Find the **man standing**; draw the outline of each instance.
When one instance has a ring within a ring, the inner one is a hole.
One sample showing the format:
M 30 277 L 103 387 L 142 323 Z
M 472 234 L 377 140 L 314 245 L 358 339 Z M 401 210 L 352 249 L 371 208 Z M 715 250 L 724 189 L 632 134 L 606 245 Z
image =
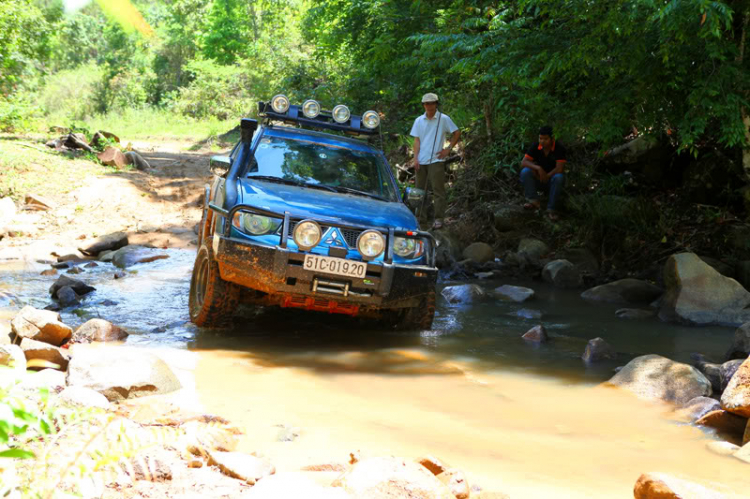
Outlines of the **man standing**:
M 421 100 L 426 113 L 416 118 L 410 133 L 414 138 L 414 163 L 416 174 L 416 188 L 425 189 L 428 177 L 434 193 L 435 201 L 435 221 L 432 229 L 438 229 L 442 228 L 446 207 L 445 172 L 445 159 L 456 144 L 460 137 L 460 132 L 450 117 L 438 111 L 438 96 L 433 93 L 426 93 Z M 450 134 L 450 143 L 448 147 L 444 147 L 446 138 Z
M 553 130 L 551 126 L 542 126 L 539 131 L 538 141 L 529 148 L 522 161 L 522 168 L 520 176 L 527 202 L 523 207 L 527 209 L 540 209 L 540 204 L 537 193 L 540 188 L 550 193 L 547 206 L 547 216 L 553 221 L 559 218 L 557 211 L 560 197 L 562 193 L 565 179 L 563 171 L 567 160 L 565 147 L 553 138 Z

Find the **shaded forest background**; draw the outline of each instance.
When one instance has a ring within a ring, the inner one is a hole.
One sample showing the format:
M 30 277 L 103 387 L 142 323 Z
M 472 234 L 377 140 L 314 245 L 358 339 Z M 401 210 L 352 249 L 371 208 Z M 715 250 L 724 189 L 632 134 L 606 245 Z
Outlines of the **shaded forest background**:
M 234 127 L 241 116 L 253 115 L 258 101 L 285 92 L 293 102 L 315 97 L 327 108 L 345 102 L 355 114 L 373 108 L 382 113 L 388 152 L 394 164 L 407 166 L 410 122 L 422 111 L 418 99 L 427 91 L 439 93 L 443 108 L 464 131 L 463 162 L 453 181 L 450 215 L 473 226 L 472 238 L 503 245 L 503 234 L 493 221 L 501 204 L 518 202 L 521 193 L 516 179 L 519 160 L 541 124 L 551 124 L 572 152 L 565 221 L 551 226 L 543 221 L 528 226 L 565 246 L 587 246 L 602 259 L 636 267 L 642 257 L 656 259 L 682 249 L 701 250 L 729 259 L 750 259 L 750 233 L 745 222 L 750 212 L 750 132 L 750 54 L 746 54 L 750 1 L 662 0 L 615 0 L 604 2 L 565 0 L 472 1 L 342 0 L 2 0 L 0 12 L 0 129 L 16 133 L 43 131 L 52 125 L 86 129 L 101 123 L 136 122 L 151 127 L 155 137 L 175 123 L 212 123 L 215 135 Z M 638 147 L 616 148 L 636 138 Z

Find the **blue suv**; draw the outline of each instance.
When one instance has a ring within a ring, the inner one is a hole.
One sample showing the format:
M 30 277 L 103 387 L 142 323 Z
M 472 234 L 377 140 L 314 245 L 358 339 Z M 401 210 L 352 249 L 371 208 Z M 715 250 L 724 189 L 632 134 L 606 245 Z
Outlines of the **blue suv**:
M 259 120 L 241 119 L 241 137 L 228 156 L 211 157 L 212 184 L 206 186 L 203 215 L 199 230 L 199 248 L 192 275 L 189 300 L 190 320 L 200 326 L 221 326 L 228 322 L 240 301 L 256 305 L 290 307 L 362 317 L 372 317 L 406 329 L 430 329 L 433 320 L 436 296 L 435 240 L 429 232 L 420 231 L 417 220 L 404 201 L 411 199 L 419 203 L 422 192 L 405 190 L 403 198 L 384 154 L 367 140 L 379 137 L 380 117 L 374 111 L 352 116 L 346 106 L 338 105 L 328 112 L 312 99 L 299 106 L 290 104 L 286 97 L 278 94 L 269 103 L 259 102 Z

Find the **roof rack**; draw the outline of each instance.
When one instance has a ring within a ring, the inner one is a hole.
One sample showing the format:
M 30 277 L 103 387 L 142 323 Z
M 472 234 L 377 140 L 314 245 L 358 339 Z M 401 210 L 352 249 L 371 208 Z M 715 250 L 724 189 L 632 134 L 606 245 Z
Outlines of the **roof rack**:
M 352 134 L 374 136 L 379 134 L 380 128 L 379 126 L 373 129 L 365 127 L 362 123 L 362 116 L 351 114 L 349 120 L 343 123 L 339 123 L 334 120 L 331 113 L 326 111 L 321 110 L 317 117 L 313 118 L 309 118 L 302 113 L 302 106 L 290 104 L 288 110 L 283 113 L 278 113 L 273 110 L 270 103 L 262 102 L 258 103 L 260 117 L 270 120 L 276 120 L 291 124 L 304 125 L 317 128 L 344 132 Z

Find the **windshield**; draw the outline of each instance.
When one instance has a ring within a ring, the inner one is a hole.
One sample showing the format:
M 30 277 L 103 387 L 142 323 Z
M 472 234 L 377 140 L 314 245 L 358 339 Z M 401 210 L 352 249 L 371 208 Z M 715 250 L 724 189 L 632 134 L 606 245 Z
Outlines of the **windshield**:
M 255 151 L 255 163 L 251 164 L 248 176 L 276 177 L 295 183 L 329 187 L 333 190 L 355 194 L 360 194 L 395 202 L 397 197 L 386 168 L 386 164 L 379 155 L 370 152 L 354 150 L 316 142 L 275 137 L 262 137 Z

